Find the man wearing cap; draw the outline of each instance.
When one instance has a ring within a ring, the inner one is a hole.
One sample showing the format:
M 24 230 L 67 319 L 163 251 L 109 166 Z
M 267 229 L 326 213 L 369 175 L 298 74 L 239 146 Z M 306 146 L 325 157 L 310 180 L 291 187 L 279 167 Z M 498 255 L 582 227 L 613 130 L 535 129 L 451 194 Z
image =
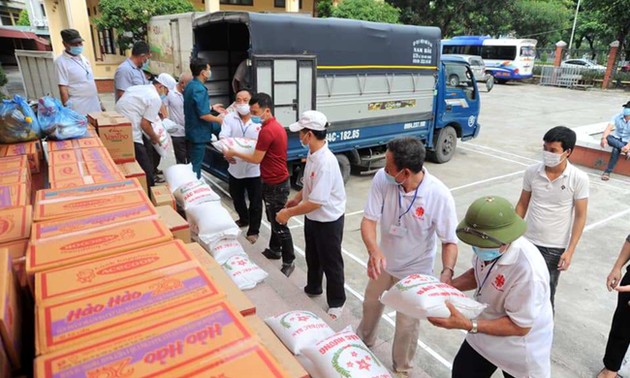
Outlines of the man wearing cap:
M 607 167 L 601 177 L 601 179 L 605 181 L 609 180 L 611 174 L 618 161 L 619 157 L 622 153 L 626 155 L 626 159 L 630 158 L 630 100 L 623 107 L 622 111 L 614 116 L 606 128 L 600 142 L 602 148 L 609 146 L 612 148 L 611 156 L 609 161 Z
M 290 131 L 299 133 L 300 143 L 309 149 L 304 172 L 303 189 L 287 202 L 286 207 L 276 214 L 277 223 L 286 224 L 291 217 L 305 214 L 304 232 L 307 269 L 307 284 L 303 291 L 310 296 L 318 296 L 322 294 L 323 273 L 326 275 L 326 295 L 329 308 L 327 313 L 334 321 L 340 316 L 346 299 L 344 287 L 344 266 L 341 248 L 343 235 L 346 195 L 343 180 L 337 159 L 329 149 L 326 139 L 327 118 L 323 113 L 311 110 L 303 113 L 298 122 L 289 126 Z
M 461 329 L 469 332 L 453 363 L 452 378 L 490 378 L 498 367 L 506 377 L 551 378 L 550 357 L 553 335 L 553 316 L 549 294 L 549 275 L 543 258 L 534 245 L 524 237 L 527 225 L 506 199 L 495 196 L 486 196 L 478 199 L 471 204 L 464 218 L 457 228 L 457 237 L 465 243 L 471 245 L 474 253 L 473 267 L 452 281 L 452 285 L 462 291 L 475 290 L 474 299 L 488 306 L 477 319 L 467 320 L 451 303 L 446 303 L 452 315 L 448 318 L 428 318 L 430 322 L 436 326 L 448 329 Z
M 152 156 L 154 148 L 152 144 L 160 144 L 158 135 L 153 130 L 152 123 L 159 119 L 159 114 L 163 104 L 162 102 L 166 97 L 170 90 L 174 90 L 176 83 L 175 79 L 170 75 L 166 73 L 162 73 L 154 79 L 153 84 L 133 86 L 128 88 L 115 106 L 116 111 L 125 116 L 131 121 L 133 135 L 134 147 L 136 159 L 146 175 L 148 186 L 154 186 L 155 182 L 154 176 L 155 166 Z
M 432 274 L 438 239 L 441 245 L 442 268 L 439 275 L 442 282 L 450 283 L 458 255 L 456 231 L 457 220 L 454 199 L 446 186 L 423 166 L 426 154 L 422 140 L 411 137 L 393 139 L 387 146 L 385 167 L 375 174 L 365 207 L 361 228 L 361 234 L 369 255 L 367 272 L 370 279 L 365 292 L 362 319 L 357 329 L 357 334 L 369 348 L 375 345 L 378 325 L 385 306 L 378 299 L 384 291 L 388 290 L 401 279 L 412 274 Z M 398 312 L 392 349 L 393 369 L 402 376 L 412 371 L 419 330 L 419 320 Z M 380 243 L 377 243 L 377 226 L 380 222 Z
M 139 41 L 134 43 L 130 57 L 120 64 L 117 68 L 114 76 L 115 100 L 117 102 L 128 88 L 132 86 L 150 84 L 143 70 L 143 66 L 147 63 L 150 53 L 149 45 L 143 41 Z
M 92 69 L 89 60 L 82 55 L 83 49 L 83 39 L 77 30 L 73 29 L 65 29 L 61 31 L 61 35 L 65 49 L 63 53 L 54 60 L 59 82 L 59 88 L 62 104 L 83 115 L 93 112 L 98 112 L 103 110 L 98 94 L 96 85 Z

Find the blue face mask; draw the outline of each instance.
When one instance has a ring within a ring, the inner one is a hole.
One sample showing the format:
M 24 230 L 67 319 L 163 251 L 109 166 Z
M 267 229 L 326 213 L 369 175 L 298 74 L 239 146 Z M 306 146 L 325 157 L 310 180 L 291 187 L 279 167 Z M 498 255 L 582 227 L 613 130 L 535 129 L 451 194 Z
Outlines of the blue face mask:
M 494 248 L 482 248 L 474 246 L 472 246 L 473 251 L 481 260 L 486 262 L 494 260 L 501 256 L 500 247 Z
M 69 52 L 71 54 L 75 56 L 81 55 L 85 47 L 81 46 L 71 46 Z
M 625 117 L 630 116 L 630 108 L 624 108 L 623 110 L 623 114 Z
M 261 118 L 260 116 L 256 116 L 252 115 L 251 117 L 251 121 L 255 123 L 261 124 L 262 122 Z
M 149 59 L 147 59 L 143 64 L 141 68 L 144 71 L 149 71 L 150 73 L 149 63 Z
M 309 148 L 309 144 L 308 143 L 304 143 L 302 139 L 300 137 L 300 144 L 302 147 L 303 148 Z
M 396 176 L 392 176 L 386 173 L 386 179 L 387 179 L 389 184 L 396 185 L 402 185 L 402 183 L 398 183 L 396 180 L 399 174 L 403 172 L 401 170 Z
M 160 94 L 160 98 L 163 102 L 167 97 L 167 95 L 165 94 Z

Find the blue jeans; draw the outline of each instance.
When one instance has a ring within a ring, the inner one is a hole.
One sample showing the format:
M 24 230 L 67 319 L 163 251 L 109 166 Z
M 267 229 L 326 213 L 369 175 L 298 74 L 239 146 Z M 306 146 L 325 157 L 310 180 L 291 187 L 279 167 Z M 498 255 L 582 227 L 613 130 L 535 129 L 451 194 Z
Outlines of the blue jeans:
M 561 271 L 558 270 L 558 266 L 561 257 L 565 250 L 564 248 L 559 248 L 545 247 L 536 245 L 536 246 L 542 255 L 544 259 L 548 269 L 550 278 L 550 298 L 552 306 L 555 312 L 555 297 L 556 289 L 558 284 Z
M 205 155 L 206 147 L 206 143 L 195 143 L 188 141 L 186 143 L 186 147 L 189 161 L 192 165 L 193 170 L 196 174 L 198 179 L 202 178 L 201 177 L 201 169 L 202 165 Z
M 608 135 L 607 139 L 606 139 L 608 143 L 612 148 L 611 156 L 607 167 L 605 172 L 610 174 L 616 165 L 618 161 L 621 152 L 621 148 L 625 147 L 627 143 L 623 142 L 620 138 L 612 135 Z

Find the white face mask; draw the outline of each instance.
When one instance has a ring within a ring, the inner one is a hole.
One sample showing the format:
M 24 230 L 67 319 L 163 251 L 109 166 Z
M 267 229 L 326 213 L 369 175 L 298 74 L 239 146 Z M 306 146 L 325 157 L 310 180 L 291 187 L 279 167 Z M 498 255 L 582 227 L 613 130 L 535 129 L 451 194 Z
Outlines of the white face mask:
M 235 107 L 237 111 L 240 115 L 244 116 L 250 113 L 250 108 L 249 104 L 237 104 Z
M 552 168 L 557 166 L 563 162 L 564 160 L 563 155 L 565 154 L 558 154 L 551 152 L 547 151 L 543 151 L 543 153 L 542 160 L 546 167 Z

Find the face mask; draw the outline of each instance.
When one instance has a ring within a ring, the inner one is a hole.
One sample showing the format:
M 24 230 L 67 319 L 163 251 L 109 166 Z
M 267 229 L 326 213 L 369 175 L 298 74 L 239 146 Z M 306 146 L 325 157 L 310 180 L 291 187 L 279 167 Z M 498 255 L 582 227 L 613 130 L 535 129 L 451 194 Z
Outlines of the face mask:
M 165 94 L 160 94 L 160 98 L 163 102 L 167 97 L 167 95 Z
M 143 64 L 141 68 L 142 70 L 146 71 L 150 71 L 149 66 L 149 59 L 147 59 Z
M 547 167 L 552 168 L 558 166 L 563 160 L 562 155 L 564 154 L 558 154 L 551 152 L 547 151 L 543 151 L 543 162 Z
M 83 46 L 71 46 L 69 52 L 70 54 L 75 56 L 79 55 L 83 52 L 84 48 Z
M 249 104 L 237 104 L 236 107 L 236 109 L 239 114 L 244 116 L 250 113 L 250 108 Z
M 403 172 L 401 170 L 396 176 L 392 176 L 388 174 L 386 174 L 386 178 L 387 178 L 389 184 L 396 185 L 402 185 L 402 183 L 398 183 L 396 180 L 399 174 Z
M 623 113 L 624 116 L 626 117 L 630 116 L 630 108 L 624 108 Z
M 501 256 L 500 247 L 496 248 L 482 248 L 474 246 L 472 246 L 473 251 L 481 260 L 486 262 L 494 260 Z
M 300 143 L 303 149 L 304 148 L 309 148 L 309 144 L 304 142 L 303 139 L 300 139 Z
M 259 116 L 253 116 L 252 114 L 251 118 L 252 122 L 260 124 L 262 123 L 261 117 Z

